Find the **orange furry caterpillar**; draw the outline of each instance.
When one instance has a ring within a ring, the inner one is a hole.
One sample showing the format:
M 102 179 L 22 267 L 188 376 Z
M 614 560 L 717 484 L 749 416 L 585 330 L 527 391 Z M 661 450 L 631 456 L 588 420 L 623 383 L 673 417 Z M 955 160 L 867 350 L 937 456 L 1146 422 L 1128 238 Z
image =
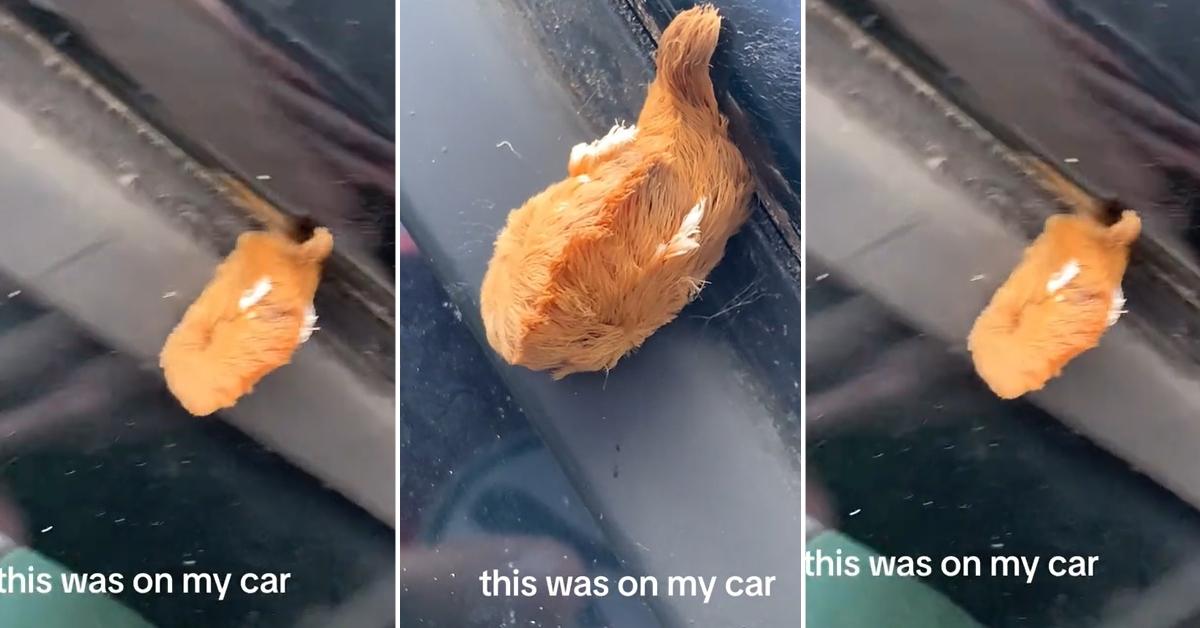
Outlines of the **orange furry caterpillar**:
M 296 348 L 310 336 L 316 319 L 312 304 L 323 261 L 332 253 L 333 237 L 326 228 L 317 228 L 302 244 L 283 234 L 258 230 L 240 235 L 234 250 L 216 270 L 215 275 L 166 340 L 159 359 L 169 389 L 191 414 L 202 417 L 232 406 L 266 374 L 289 362 Z
M 1124 299 L 1120 284 L 1128 262 L 1130 246 L 1140 233 L 1142 223 L 1136 213 L 1126 209 L 1117 222 L 1109 227 L 1086 215 L 1057 215 L 1048 217 L 1042 234 L 1027 248 L 1021 261 L 976 321 L 967 341 L 977 372 L 1000 398 L 1011 399 L 1041 388 L 1073 358 L 1097 345 L 1104 332 L 1123 312 Z
M 568 164 L 568 178 L 553 184 L 511 213 L 498 239 L 482 285 L 481 310 L 489 344 L 508 362 L 537 370 L 552 370 L 556 379 L 571 373 L 612 368 L 622 356 L 639 346 L 697 295 L 709 273 L 723 255 L 726 242 L 747 218 L 751 179 L 743 158 L 728 138 L 725 120 L 718 110 L 708 66 L 719 36 L 721 17 L 708 5 L 681 12 L 663 32 L 657 55 L 657 73 L 635 127 L 615 126 L 603 139 L 573 147 Z

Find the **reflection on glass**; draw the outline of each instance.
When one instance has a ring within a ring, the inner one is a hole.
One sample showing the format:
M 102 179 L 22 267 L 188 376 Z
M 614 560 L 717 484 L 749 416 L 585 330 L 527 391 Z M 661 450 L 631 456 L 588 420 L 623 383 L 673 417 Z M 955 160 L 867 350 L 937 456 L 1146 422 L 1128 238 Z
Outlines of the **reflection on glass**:
M 401 540 L 402 565 L 400 606 L 404 625 L 463 626 L 527 625 L 576 627 L 627 626 L 631 628 L 660 626 L 645 602 L 636 598 L 549 595 L 544 579 L 605 576 L 613 583 L 629 570 L 612 551 L 601 530 L 506 390 L 455 308 L 410 240 L 401 236 Z M 519 578 L 532 576 L 539 582 L 536 593 L 520 587 Z

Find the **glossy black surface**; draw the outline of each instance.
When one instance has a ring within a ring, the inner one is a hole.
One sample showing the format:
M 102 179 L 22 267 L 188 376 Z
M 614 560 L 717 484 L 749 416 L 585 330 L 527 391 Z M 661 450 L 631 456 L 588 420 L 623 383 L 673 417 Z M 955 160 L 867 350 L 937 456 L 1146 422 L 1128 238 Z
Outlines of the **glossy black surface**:
M 1137 246 L 1124 282 L 1130 309 L 1094 349 L 1076 359 L 1044 389 L 1014 401 L 999 401 L 974 374 L 965 344 L 972 323 L 1047 216 L 1062 208 L 1015 165 L 1013 134 L 989 133 L 924 80 L 933 61 L 901 49 L 899 60 L 880 44 L 900 45 L 891 39 L 870 40 L 861 27 L 883 29 L 875 19 L 856 23 L 814 1 L 808 13 L 808 278 L 808 432 L 810 514 L 887 555 L 966 556 L 1097 556 L 1097 571 L 1088 578 L 1037 577 L 1030 585 L 1012 578 L 932 576 L 923 580 L 987 626 L 1186 626 L 1194 624 L 1200 525 L 1197 510 L 1197 415 L 1196 370 L 1185 348 L 1192 342 L 1173 321 L 1195 316 L 1183 290 L 1163 277 L 1185 277 L 1188 269 L 1164 266 L 1162 233 L 1152 230 Z M 971 12 L 965 7 L 943 7 L 947 21 Z M 983 37 L 972 55 L 1001 42 Z M 902 59 L 921 64 L 919 76 Z M 1003 4 L 975 7 L 985 14 Z M 988 33 L 1003 32 L 1001 20 Z M 1042 106 L 1031 99 L 1030 114 Z
M 857 19 L 868 32 L 881 38 L 934 84 L 1016 146 L 1039 154 L 1085 182 L 1096 194 L 1116 196 L 1142 212 L 1150 234 L 1179 257 L 1177 263 L 1196 271 L 1199 217 L 1195 200 L 1200 190 L 1200 163 L 1196 156 L 1200 138 L 1200 68 L 1195 64 L 1200 44 L 1191 33 L 1200 19 L 1200 7 L 1186 1 L 1129 2 L 1121 0 L 1005 0 L 978 5 L 944 0 L 838 0 L 832 3 Z
M 986 626 L 1182 626 L 1162 619 L 1142 624 L 1119 620 L 1124 610 L 1155 603 L 1153 592 L 1200 560 L 1200 513 L 1071 430 L 1032 402 L 1000 402 L 976 377 L 968 359 L 952 346 L 914 330 L 870 296 L 841 284 L 835 272 L 808 290 L 811 336 L 835 336 L 850 318 L 860 325 L 855 342 L 810 358 L 808 454 L 811 507 L 821 519 L 887 556 L 949 556 L 1038 556 L 1043 563 L 1053 556 L 1096 556 L 1098 569 L 1092 577 L 1052 578 L 1043 571 L 1032 584 L 1014 577 L 948 577 L 939 573 L 923 581 L 940 591 Z
M 779 177 L 790 189 L 790 194 L 798 196 L 800 184 L 801 126 L 801 3 L 796 0 L 736 0 L 714 2 L 727 21 L 721 45 L 713 61 L 714 73 L 725 80 L 726 95 L 738 106 L 740 115 L 745 115 L 750 129 L 739 139 L 743 152 L 764 153 L 760 158 L 769 165 L 756 173 L 762 179 Z M 671 16 L 695 3 L 673 0 L 642 0 L 632 3 L 644 5 L 654 16 L 657 24 L 665 25 Z M 793 213 L 794 228 L 799 229 L 799 213 Z M 786 194 L 775 187 L 773 193 Z
M 394 3 L 387 0 L 351 0 L 338 3 L 198 0 L 164 4 L 155 0 L 116 0 L 112 2 L 5 0 L 4 5 L 37 30 L 208 167 L 231 173 L 292 214 L 307 214 L 332 227 L 340 237 L 338 251 L 373 269 L 373 278 L 389 282 L 394 256 Z
M 389 292 L 390 280 L 360 263 L 376 253 L 356 246 L 353 230 L 336 228 L 347 255 L 329 264 L 317 302 L 323 328 L 293 356 L 291 364 L 270 374 L 233 408 L 205 420 L 189 416 L 165 389 L 156 358 L 163 341 L 238 233 L 255 223 L 209 176 L 233 168 L 217 147 L 254 144 L 268 135 L 245 135 L 252 125 L 230 106 L 245 105 L 275 116 L 279 101 L 268 99 L 229 46 L 212 33 L 231 33 L 198 9 L 226 12 L 235 8 L 221 3 L 108 3 L 88 22 L 48 14 L 72 3 L 37 3 L 38 12 L 16 2 L 16 18 L 0 10 L 0 193 L 5 199 L 0 262 L 0 533 L 76 572 L 135 573 L 292 573 L 288 593 L 273 595 L 137 595 L 129 588 L 114 598 L 157 626 L 387 626 L 393 624 L 395 571 L 393 534 L 394 464 L 390 351 L 387 310 L 365 307 Z M 155 65 L 183 59 L 158 78 L 211 126 L 177 127 L 155 113 L 152 101 L 168 92 L 145 92 L 121 67 L 129 60 Z M 337 157 L 335 148 L 310 145 L 290 162 Z M 83 29 L 116 47 L 104 49 L 78 39 Z M 324 75 L 319 92 L 335 92 L 334 79 Z M 317 70 L 290 77 L 308 87 Z M 281 152 L 276 166 L 285 171 L 289 162 Z M 95 617 L 73 618 L 82 626 Z
M 296 626 L 338 616 L 339 607 L 378 583 L 393 582 L 392 530 L 221 421 L 191 418 L 166 391 L 157 372 L 144 370 L 135 357 L 108 349 L 68 318 L 38 303 L 34 294 L 0 276 L 0 431 L 0 533 L 80 573 L 121 573 L 129 581 L 136 573 L 168 573 L 179 579 L 185 572 L 292 573 L 290 590 L 284 595 L 248 595 L 236 591 L 223 601 L 207 595 L 139 595 L 128 589 L 115 598 L 157 626 Z
M 547 595 L 483 597 L 477 576 L 488 569 L 542 576 L 577 575 L 615 579 L 630 573 L 624 561 L 617 557 L 587 508 L 502 382 L 421 254 L 411 246 L 401 259 L 401 340 L 405 356 L 401 363 L 401 480 L 402 624 L 416 626 L 457 626 L 537 625 L 661 627 L 646 603 L 640 599 L 568 600 Z
M 462 398 L 454 423 L 412 427 L 428 444 L 405 442 L 416 452 L 437 442 L 456 442 L 463 414 L 469 424 L 512 424 L 511 407 L 519 408 L 563 472 L 602 536 L 569 534 L 572 552 L 589 558 L 592 568 L 614 562 L 635 575 L 776 576 L 772 598 L 662 598 L 646 600 L 657 622 L 665 626 L 709 625 L 790 626 L 798 616 L 802 531 L 799 477 L 799 277 L 791 218 L 800 215 L 788 196 L 766 198 L 779 212 L 757 205 L 750 223 L 733 240 L 700 299 L 609 373 L 576 375 L 555 383 L 548 375 L 500 365 L 481 337 L 477 294 L 494 238 L 510 209 L 564 174 L 570 146 L 602 135 L 616 119 L 633 120 L 651 74 L 651 37 L 665 22 L 650 3 L 521 1 L 454 8 L 419 1 L 400 4 L 401 218 L 444 287 L 452 305 L 511 398 L 488 408 L 475 398 Z M 729 87 L 740 81 L 765 98 L 757 117 L 730 115 L 735 137 L 752 139 L 747 152 L 754 163 L 794 176 L 799 171 L 772 154 L 788 147 L 789 137 L 758 137 L 765 124 L 780 114 L 799 85 L 761 81 L 745 73 L 760 33 L 749 16 L 762 17 L 775 3 L 726 3 L 728 36 L 718 47 L 717 81 L 724 105 L 755 102 L 756 94 Z M 474 509 L 474 536 L 483 543 L 517 531 L 537 541 L 561 540 L 565 531 L 522 509 L 534 505 L 509 491 Z M 415 474 L 412 492 L 449 491 L 457 484 L 401 458 L 401 474 Z M 405 596 L 430 595 L 430 584 L 450 577 L 443 571 L 401 574 Z M 403 554 L 421 557 L 448 544 L 407 531 Z M 521 453 L 487 453 L 488 447 L 463 456 L 482 465 L 493 455 L 517 468 Z M 533 492 L 553 475 L 530 469 L 512 486 Z M 469 564 L 504 568 L 507 563 L 477 545 Z M 517 604 L 509 622 L 557 625 Z M 648 619 L 603 615 L 615 626 L 657 625 Z M 443 626 L 433 613 L 411 618 Z M 432 516 L 427 506 L 412 517 L 425 522 Z M 788 29 L 788 10 L 779 14 L 778 27 Z M 460 368 L 456 350 L 443 366 Z M 404 334 L 405 346 L 424 341 Z M 596 620 L 574 615 L 581 626 Z

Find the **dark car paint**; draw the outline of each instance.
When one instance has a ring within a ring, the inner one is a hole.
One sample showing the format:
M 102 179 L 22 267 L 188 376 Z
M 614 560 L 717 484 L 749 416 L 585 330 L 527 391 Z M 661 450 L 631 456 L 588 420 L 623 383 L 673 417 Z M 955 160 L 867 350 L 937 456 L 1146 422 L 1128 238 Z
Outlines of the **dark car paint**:
M 1063 209 L 1015 165 L 1016 151 L 1067 150 L 1063 139 L 1090 139 L 1073 132 L 1095 121 L 1100 105 L 1032 97 L 1072 86 L 1054 86 L 1059 72 L 1079 69 L 1048 50 L 1043 31 L 1011 21 L 1015 3 L 917 3 L 887 3 L 894 11 L 864 11 L 862 3 L 838 3 L 848 14 L 809 2 L 808 41 L 808 308 L 810 512 L 887 555 L 949 556 L 1098 556 L 1098 572 L 1086 578 L 1038 578 L 1029 584 L 1006 577 L 932 577 L 925 580 L 988 626 L 1182 626 L 1194 624 L 1200 517 L 1196 514 L 1194 355 L 1186 324 L 1196 316 L 1187 294 L 1187 259 L 1169 265 L 1172 234 L 1153 223 L 1137 246 L 1124 283 L 1130 310 L 1095 349 L 1076 360 L 1046 388 L 1017 401 L 998 401 L 973 372 L 964 341 L 972 322 L 1047 216 Z M 1048 154 L 1079 158 L 1063 168 L 1133 159 L 1128 152 L 1073 152 Z M 898 14 L 907 32 L 938 39 L 942 48 L 924 48 L 898 30 Z M 971 66 L 976 72 L 964 83 L 946 68 Z M 1154 171 L 1126 161 L 1133 177 Z M 1002 97 L 1012 109 L 996 107 Z
M 394 4 L 372 0 L 325 3 L 275 3 L 256 1 L 190 0 L 176 4 L 147 0 L 116 0 L 112 2 L 4 0 L 3 5 L 41 32 L 203 164 L 231 173 L 292 214 L 307 214 L 332 227 L 339 237 L 339 253 L 355 260 L 377 281 L 389 282 L 394 256 Z
M 342 404 L 343 416 L 308 400 L 310 412 L 290 404 L 311 394 L 336 402 L 339 390 L 278 388 L 321 354 L 360 389 L 390 395 L 392 331 L 387 220 L 392 220 L 390 83 L 372 86 L 381 93 L 346 97 L 392 65 L 391 4 L 374 2 L 369 28 L 380 35 L 357 42 L 381 52 L 375 57 L 344 42 L 354 37 L 303 22 L 329 18 L 323 10 L 268 18 L 251 27 L 247 14 L 223 24 L 196 10 L 202 3 L 89 3 L 12 1 L 0 13 L 0 97 L 10 154 L 0 176 L 9 208 L 0 283 L 0 423 L 4 431 L 0 531 L 78 572 L 134 574 L 206 572 L 293 574 L 287 595 L 263 596 L 138 595 L 129 588 L 115 598 L 158 626 L 390 625 L 394 606 L 393 530 L 389 525 L 394 477 L 391 433 Z M 248 424 L 190 417 L 165 390 L 155 359 L 157 345 L 212 269 L 215 255 L 253 222 L 212 185 L 211 174 L 228 172 L 253 183 L 290 213 L 322 213 L 305 204 L 339 193 L 348 200 L 320 217 L 338 226 L 340 258 L 330 263 L 318 302 L 323 330 L 297 355 L 288 371 L 267 378 L 250 399 L 276 409 Z M 307 171 L 313 196 L 288 188 L 290 167 L 324 159 L 355 180 Z M 346 474 L 325 474 L 321 452 L 303 454 L 269 435 L 276 420 L 283 431 L 336 457 Z M 181 255 L 172 242 L 138 233 L 153 222 L 203 256 Z M 259 125 L 247 114 L 290 105 L 287 124 Z M 242 159 L 262 141 L 281 148 L 273 165 Z M 116 325 L 133 331 L 146 345 L 137 351 L 111 339 Z M 161 251 L 157 260 L 129 267 L 137 246 Z M 62 308 L 72 298 L 108 305 L 99 310 Z M 306 50 L 275 54 L 284 44 L 260 45 L 274 36 Z M 173 70 L 152 77 L 143 71 L 167 65 Z M 348 71 L 365 60 L 380 66 Z
M 581 405 L 567 396 L 551 401 L 559 421 L 584 408 L 617 418 L 632 407 L 601 409 L 627 389 L 640 403 L 668 404 L 674 395 L 687 406 L 656 409 L 664 418 L 646 422 L 644 435 L 612 433 L 606 416 L 593 417 L 594 434 L 582 423 L 568 448 L 551 427 L 548 440 L 582 490 L 608 535 L 621 538 L 622 556 L 641 555 L 654 539 L 672 540 L 675 526 L 696 527 L 676 550 L 655 548 L 651 562 L 656 574 L 696 568 L 708 575 L 777 575 L 784 591 L 796 589 L 800 528 L 794 468 L 799 419 L 798 281 L 799 77 L 798 5 L 776 2 L 722 2 L 730 26 L 717 61 L 721 91 L 737 137 L 763 185 L 762 206 L 699 302 L 660 344 L 711 350 L 704 372 L 679 374 L 692 383 L 678 390 L 638 391 L 636 374 L 585 386 L 598 401 Z M 390 91 L 391 53 L 380 49 L 387 2 L 324 3 L 206 2 L 172 5 L 134 0 L 98 5 L 70 0 L 10 2 L 11 7 L 207 166 L 232 172 L 291 213 L 310 213 L 348 234 L 340 248 L 359 261 L 390 262 L 392 212 Z M 512 3 L 526 14 L 518 45 L 550 57 L 553 77 L 540 76 L 551 102 L 534 110 L 564 117 L 542 124 L 589 140 L 618 117 L 632 118 L 650 71 L 645 16 L 655 17 L 658 29 L 679 5 L 580 3 L 573 6 L 529 1 Z M 421 231 L 422 213 L 444 211 L 436 195 L 417 197 L 412 218 L 451 296 L 460 307 L 471 303 L 451 258 L 469 254 L 476 267 L 492 235 L 489 227 L 507 209 L 492 200 L 498 189 L 513 203 L 561 168 L 569 138 L 560 137 L 544 156 L 530 149 L 520 134 L 497 134 L 456 129 L 457 142 L 422 143 L 414 154 L 432 163 L 472 151 L 539 170 L 534 177 L 491 178 L 487 161 L 468 173 L 491 183 L 480 197 L 459 206 L 489 211 L 475 223 L 465 215 L 443 244 Z M 713 613 L 763 626 L 786 625 L 799 614 L 795 596 L 782 595 L 764 605 L 727 603 L 710 612 L 693 603 L 670 603 L 662 612 L 673 622 Z M 765 513 L 747 522 L 720 519 L 701 488 L 715 485 L 717 495 L 746 502 L 727 514 Z M 661 467 L 660 454 L 674 449 L 669 432 L 654 436 L 669 420 L 686 440 L 676 469 Z M 402 101 L 400 125 L 423 124 L 437 109 L 406 110 Z M 414 31 L 411 42 L 448 37 L 459 25 L 448 21 L 442 31 Z M 546 386 L 525 384 L 521 402 L 542 406 Z M 420 87 L 437 94 L 451 77 L 413 73 L 431 79 Z M 689 364 L 693 351 L 670 349 L 666 363 Z M 749 429 L 738 430 L 725 414 L 748 418 Z M 634 488 L 598 491 L 587 484 L 596 482 Z M 368 27 L 376 36 L 346 45 Z M 565 93 L 582 116 L 555 99 Z M 670 495 L 669 506 L 641 503 Z M 452 130 L 465 120 L 450 118 L 440 124 Z M 693 386 L 710 398 L 691 400 Z M 448 243 L 454 250 L 449 257 L 438 252 Z M 740 496 L 746 486 L 755 486 L 753 496 Z M 646 563 L 644 554 L 628 564 Z
M 757 0 L 714 3 L 720 10 L 725 22 L 722 44 L 714 58 L 714 72 L 719 80 L 724 79 L 728 95 L 736 104 L 737 111 L 731 113 L 748 117 L 751 132 L 745 133 L 741 142 L 743 151 L 755 149 L 745 145 L 755 141 L 765 144 L 766 159 L 778 172 L 774 175 L 787 182 L 792 194 L 798 197 L 801 177 L 799 158 L 801 154 L 801 4 L 795 0 Z M 644 6 L 658 26 L 666 24 L 670 16 L 694 3 L 675 0 L 645 0 L 631 3 Z M 799 213 L 793 213 L 794 227 L 799 228 Z M 768 174 L 760 171 L 760 179 Z
M 7 434 L 0 452 L 0 510 L 12 516 L 0 533 L 23 541 L 77 573 L 114 573 L 122 575 L 127 589 L 115 598 L 157 626 L 289 626 L 319 619 L 379 581 L 392 582 L 392 529 L 318 484 L 276 454 L 221 421 L 199 421 L 182 411 L 154 374 L 148 374 L 133 356 L 111 351 L 78 326 L 24 294 L 0 298 L 0 352 L 8 385 L 0 390 L 0 428 Z M 137 595 L 130 588 L 136 573 L 168 573 L 180 587 L 183 573 L 291 573 L 286 595 L 247 595 L 235 586 L 223 601 L 212 595 Z M 32 348 L 41 360 L 16 364 L 9 350 Z M 17 288 L 0 277 L 0 292 L 11 295 Z
M 835 0 L 834 4 L 859 20 L 867 32 L 879 36 L 932 82 L 996 132 L 1059 165 L 1098 194 L 1114 196 L 1142 211 L 1150 233 L 1178 257 L 1177 263 L 1196 271 L 1200 220 L 1195 199 L 1200 197 L 1200 90 L 1200 70 L 1195 60 L 1200 48 L 1190 32 L 1200 14 L 1194 3 L 1177 1 L 1129 2 L 1118 0 L 1006 0 L 979 5 L 938 0 Z
M 523 500 L 504 499 L 505 509 L 466 510 L 491 514 L 475 524 L 509 532 L 514 521 L 603 565 L 609 550 L 627 571 L 647 575 L 775 576 L 774 595 L 756 599 L 720 597 L 705 605 L 699 598 L 659 596 L 647 600 L 662 625 L 789 626 L 798 619 L 802 533 L 798 453 L 800 388 L 798 228 L 798 150 L 798 123 L 789 113 L 798 109 L 798 46 L 769 47 L 798 27 L 798 5 L 763 2 L 717 2 L 728 19 L 713 71 L 734 135 L 760 173 L 760 199 L 750 223 L 733 241 L 699 300 L 610 373 L 582 374 L 555 383 L 547 375 L 501 365 L 483 340 L 478 312 L 478 288 L 496 234 L 509 210 L 564 173 L 570 146 L 602 135 L 617 119 L 634 119 L 651 72 L 652 38 L 682 4 L 518 1 L 461 7 L 415 2 L 400 5 L 401 219 L 445 287 L 448 301 L 499 373 L 502 384 L 565 471 L 611 549 L 603 549 L 560 527 L 547 525 L 543 508 L 518 509 Z M 478 404 L 459 395 L 458 410 L 428 439 L 453 439 L 458 425 L 507 423 L 508 402 L 462 417 Z M 430 602 L 432 574 L 421 578 L 402 575 L 402 606 Z M 426 499 L 404 515 L 424 527 L 441 512 Z M 451 548 L 427 538 L 411 540 L 402 553 Z M 581 619 L 585 625 L 652 625 L 603 616 Z M 454 477 L 484 454 L 454 455 Z M 445 359 L 465 370 L 472 357 L 457 350 Z M 506 601 L 518 621 L 523 617 L 520 598 Z M 467 481 L 429 479 L 449 491 Z M 437 377 L 430 375 L 408 384 L 437 387 Z M 439 589 L 447 606 L 455 589 L 449 582 Z M 430 338 L 405 337 L 404 343 L 437 342 Z M 514 438 L 497 429 L 498 442 Z M 762 81 L 758 71 L 779 73 Z M 437 487 L 413 486 L 424 493 Z
M 345 359 L 362 365 L 373 377 L 393 375 L 395 218 L 393 90 L 390 83 L 374 84 L 382 69 L 394 67 L 394 7 L 388 2 L 355 1 L 310 11 L 295 3 L 286 9 L 267 3 L 196 0 L 176 5 L 138 0 L 107 3 L 4 0 L 1 4 L 89 73 L 96 81 L 186 153 L 191 165 L 213 180 L 231 177 L 258 195 L 286 214 L 312 216 L 333 229 L 337 239 L 335 255 L 329 260 L 317 300 L 325 324 L 341 329 Z M 245 216 L 243 195 L 226 188 L 210 207 L 185 205 L 168 195 L 159 196 L 165 212 L 182 216 L 195 215 L 198 224 L 231 207 Z M 231 246 L 233 233 L 199 224 L 217 249 Z

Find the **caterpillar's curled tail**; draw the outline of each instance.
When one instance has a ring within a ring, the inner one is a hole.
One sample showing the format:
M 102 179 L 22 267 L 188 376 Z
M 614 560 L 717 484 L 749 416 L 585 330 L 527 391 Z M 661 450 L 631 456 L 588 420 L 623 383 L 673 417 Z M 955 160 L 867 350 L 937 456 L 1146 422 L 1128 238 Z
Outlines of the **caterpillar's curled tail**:
M 662 33 L 657 54 L 657 81 L 661 82 L 667 90 L 682 102 L 717 114 L 717 106 L 712 83 L 709 73 L 709 64 L 719 38 L 721 19 L 716 8 L 707 4 L 692 8 L 677 15 Z

